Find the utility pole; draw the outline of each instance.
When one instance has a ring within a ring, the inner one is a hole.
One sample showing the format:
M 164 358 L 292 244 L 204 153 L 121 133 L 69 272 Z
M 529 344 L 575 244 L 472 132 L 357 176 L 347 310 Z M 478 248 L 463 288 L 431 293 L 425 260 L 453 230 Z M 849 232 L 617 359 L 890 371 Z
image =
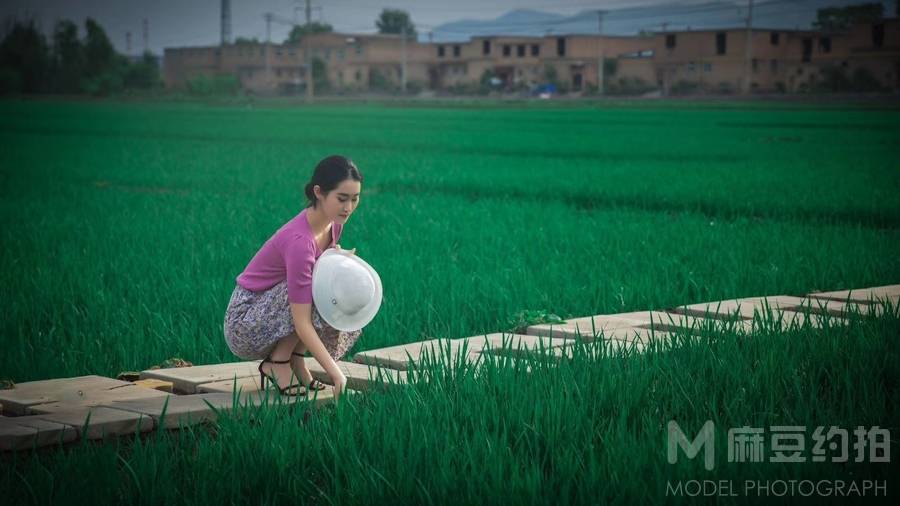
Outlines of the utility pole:
M 603 15 L 608 11 L 599 10 L 597 11 L 598 19 L 598 71 L 597 69 L 598 79 L 597 86 L 599 95 L 604 95 L 604 62 L 605 58 L 604 51 L 604 47 L 602 39 L 602 21 Z
M 230 0 L 221 0 L 220 13 L 221 17 L 220 22 L 220 45 L 225 45 L 230 43 L 231 33 L 231 17 Z
M 142 21 L 143 50 L 145 53 L 150 51 L 149 46 L 149 26 L 147 18 L 143 18 Z
M 406 92 L 407 70 L 407 45 L 406 41 L 407 35 L 407 28 L 405 24 L 402 29 L 401 40 L 402 66 L 401 64 L 401 90 L 404 94 Z
M 307 103 L 312 103 L 314 99 L 314 87 L 313 62 L 311 58 L 310 38 L 312 35 L 310 30 L 311 18 L 311 4 L 310 0 L 306 0 L 305 5 L 305 12 L 306 26 L 305 34 L 303 38 L 304 54 L 304 59 L 306 63 L 306 92 L 305 97 Z
M 745 95 L 750 93 L 751 87 L 751 73 L 752 51 L 752 18 L 753 0 L 748 0 L 748 10 L 746 20 L 746 33 L 744 75 L 742 90 Z
M 265 13 L 266 29 L 266 41 L 264 46 L 265 72 L 265 78 L 266 82 L 270 82 L 270 67 L 269 48 L 271 33 L 271 25 L 273 18 L 273 13 Z

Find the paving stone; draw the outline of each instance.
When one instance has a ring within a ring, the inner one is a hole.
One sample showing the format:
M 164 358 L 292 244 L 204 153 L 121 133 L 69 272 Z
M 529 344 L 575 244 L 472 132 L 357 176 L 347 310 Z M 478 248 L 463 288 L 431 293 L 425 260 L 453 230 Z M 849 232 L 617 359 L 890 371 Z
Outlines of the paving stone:
M 468 343 L 468 351 L 478 353 L 483 351 L 490 352 L 498 352 L 502 348 L 509 348 L 513 353 L 520 348 L 524 350 L 532 349 L 566 347 L 574 344 L 574 340 L 568 339 L 543 337 L 525 334 L 503 333 L 493 333 L 489 334 L 473 336 L 452 340 L 461 343 Z
M 827 318 L 831 327 L 847 324 L 847 320 L 834 316 L 824 316 L 820 314 L 806 314 L 802 312 L 797 312 L 785 309 L 786 310 L 773 310 L 771 315 L 760 316 L 759 318 L 752 321 L 752 326 L 753 330 L 760 328 L 769 328 L 778 323 L 781 330 L 787 330 L 793 327 L 801 327 L 805 325 L 807 321 L 812 328 L 819 328 L 823 326 L 823 322 Z
M 129 382 L 93 375 L 77 377 L 43 380 L 20 383 L 12 390 L 0 390 L 0 397 L 9 413 L 16 415 L 23 415 L 35 412 L 32 408 L 37 405 L 58 404 L 90 406 L 114 400 L 164 397 L 170 394 L 139 387 Z M 45 409 L 36 412 L 47 412 Z
M 875 304 L 871 305 L 864 303 L 845 302 L 829 299 L 820 299 L 811 298 L 807 299 L 803 299 L 801 303 L 788 309 L 792 311 L 801 312 L 808 311 L 815 314 L 826 314 L 838 317 L 848 317 L 850 313 L 855 313 L 861 316 L 880 316 L 884 314 L 884 306 L 880 304 Z
M 137 413 L 115 409 L 103 406 L 86 407 L 82 405 L 59 403 L 54 410 L 45 414 L 38 415 L 41 419 L 74 427 L 78 438 L 82 437 L 84 425 L 90 413 L 90 417 L 86 438 L 91 439 L 135 434 L 139 431 L 146 432 L 152 430 L 155 426 L 154 422 L 150 417 Z M 138 402 L 149 402 L 147 401 L 134 401 Z
M 726 320 L 736 318 L 747 320 L 752 320 L 755 312 L 760 313 L 765 310 L 767 304 L 772 311 L 792 307 L 797 307 L 803 303 L 805 298 L 778 295 L 780 296 L 752 297 L 702 303 L 680 306 L 674 309 L 673 312 L 702 318 L 706 316 L 713 318 Z
M 260 375 L 257 368 L 260 361 L 252 361 L 170 368 L 147 370 L 141 372 L 141 379 L 155 379 L 172 382 L 177 393 L 195 394 L 199 385 L 206 383 L 254 376 Z
M 273 403 L 278 394 L 273 387 L 269 387 L 268 399 L 265 392 L 260 392 L 259 375 L 248 378 L 239 378 L 232 380 L 215 381 L 198 386 L 197 391 L 207 393 L 224 393 L 232 395 L 238 390 L 242 405 L 249 403 L 255 405 L 265 402 Z M 315 400 L 316 406 L 332 401 L 334 397 L 334 391 L 330 384 L 324 389 L 310 392 L 310 395 L 292 396 L 285 396 L 281 398 L 283 403 L 291 403 L 306 400 Z M 348 377 L 347 385 L 351 384 Z
M 567 339 L 575 339 L 580 334 L 585 343 L 593 341 L 594 333 L 598 334 L 602 331 L 610 331 L 615 329 L 632 327 L 644 323 L 642 320 L 624 318 L 619 315 L 597 315 L 568 319 L 564 323 L 531 325 L 526 328 L 526 334 L 537 336 Z
M 407 384 L 407 372 L 403 370 L 397 370 L 386 367 L 353 362 L 337 361 L 337 365 L 347 378 L 347 388 L 352 390 L 365 391 L 378 384 L 382 388 L 388 387 L 392 384 L 396 386 Z M 318 361 L 311 357 L 305 357 L 306 364 L 313 377 L 328 384 L 332 383 L 331 378 Z
M 869 303 L 875 301 L 886 299 L 890 300 L 896 305 L 898 300 L 900 300 L 900 285 L 889 285 L 885 286 L 826 292 L 808 294 L 807 296 L 811 298 L 822 299 L 827 299 L 839 301 L 847 301 L 861 303 Z
M 709 320 L 688 315 L 653 311 L 641 311 L 611 315 L 599 315 L 568 320 L 565 324 L 544 324 L 527 327 L 527 333 L 533 335 L 571 339 L 575 339 L 579 332 L 584 342 L 592 342 L 595 337 L 593 333 L 609 336 L 611 332 L 623 329 L 636 328 L 651 328 L 655 331 L 667 332 L 679 328 L 702 328 L 710 324 Z M 749 329 L 750 325 L 746 322 L 733 322 L 733 326 Z M 716 328 L 722 328 L 724 322 L 715 322 Z
M 410 360 L 415 364 L 420 365 L 427 354 L 432 363 L 443 360 L 453 363 L 461 358 L 468 360 L 472 358 L 467 354 L 463 355 L 461 348 L 462 342 L 446 339 L 434 339 L 357 353 L 354 358 L 355 362 L 365 364 L 375 365 L 400 370 L 408 370 Z M 448 357 L 448 347 L 450 352 Z
M 147 399 L 143 400 L 110 402 L 105 407 L 123 412 L 149 416 L 157 424 L 164 423 L 164 428 L 168 429 L 195 424 L 207 420 L 214 420 L 216 416 L 213 406 L 217 409 L 230 409 L 233 405 L 233 396 L 229 393 L 206 393 L 202 394 L 180 395 L 170 396 L 166 399 Z M 161 422 L 164 406 L 165 404 L 165 420 Z M 165 400 L 169 400 L 166 406 Z
M 0 450 L 4 451 L 13 450 L 22 450 L 45 446 L 73 441 L 77 438 L 77 430 L 72 426 L 45 420 L 38 416 L 28 416 L 10 417 L 0 416 Z
M 148 388 L 165 392 L 169 393 L 173 393 L 174 385 L 172 382 L 155 379 L 145 379 L 143 380 L 139 380 L 132 382 L 136 385 L 144 388 Z

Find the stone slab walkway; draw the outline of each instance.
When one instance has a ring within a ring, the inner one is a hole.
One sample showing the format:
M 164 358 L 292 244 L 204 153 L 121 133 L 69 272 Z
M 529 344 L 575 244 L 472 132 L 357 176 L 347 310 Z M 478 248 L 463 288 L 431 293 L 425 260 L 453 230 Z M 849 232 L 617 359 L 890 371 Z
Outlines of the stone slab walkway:
M 408 366 L 421 364 L 426 357 L 480 365 L 488 361 L 498 364 L 516 364 L 517 359 L 538 353 L 557 359 L 570 359 L 576 338 L 589 342 L 601 338 L 615 347 L 642 351 L 651 339 L 669 340 L 675 329 L 723 328 L 728 325 L 751 332 L 757 329 L 758 317 L 766 308 L 781 321 L 781 328 L 807 322 L 818 327 L 826 314 L 834 325 L 846 323 L 841 317 L 852 311 L 864 315 L 880 314 L 882 300 L 897 306 L 900 301 L 900 284 L 870 288 L 808 294 L 804 297 L 778 296 L 753 297 L 680 306 L 669 311 L 641 311 L 609 315 L 591 315 L 556 324 L 528 325 L 525 334 L 494 333 L 457 339 L 434 339 L 357 353 L 353 362 L 337 362 L 349 381 L 347 395 L 368 390 L 400 387 L 408 383 Z M 248 361 L 141 371 L 139 381 L 129 382 L 94 375 L 27 382 L 0 392 L 0 450 L 21 450 L 68 443 L 84 437 L 94 439 L 132 435 L 159 427 L 173 429 L 216 419 L 218 409 L 231 409 L 235 404 L 259 406 L 276 402 L 277 391 L 260 392 L 257 361 Z M 331 386 L 306 396 L 279 398 L 283 402 L 310 402 L 315 408 L 334 401 Z M 327 384 L 332 380 L 314 358 L 306 357 L 307 365 L 313 376 Z

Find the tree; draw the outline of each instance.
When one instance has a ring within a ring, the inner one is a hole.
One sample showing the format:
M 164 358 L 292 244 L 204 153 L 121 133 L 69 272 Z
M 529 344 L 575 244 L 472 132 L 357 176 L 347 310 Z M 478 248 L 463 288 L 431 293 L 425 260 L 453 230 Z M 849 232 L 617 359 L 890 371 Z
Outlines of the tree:
M 375 24 L 378 29 L 379 33 L 386 34 L 401 34 L 406 33 L 408 38 L 417 38 L 417 33 L 408 13 L 405 11 L 397 9 L 383 9 Z
M 849 29 L 854 23 L 861 22 L 874 22 L 883 19 L 883 5 L 880 3 L 866 3 L 864 4 L 852 5 L 844 7 L 830 7 L 817 10 L 817 20 L 812 24 L 815 29 L 826 31 L 839 31 Z
M 324 33 L 328 33 L 333 32 L 333 28 L 329 23 L 312 22 L 305 25 L 297 25 L 292 28 L 285 42 L 286 44 L 291 43 L 299 43 L 305 35 L 309 34 Z
M 84 48 L 78 37 L 78 28 L 76 24 L 68 20 L 61 20 L 56 24 L 53 35 L 54 46 L 53 51 L 53 57 L 54 91 L 65 93 L 76 93 L 80 91 L 80 83 L 84 70 Z
M 97 22 L 90 18 L 85 21 L 86 36 L 84 47 L 84 54 L 86 62 L 86 78 L 97 77 L 112 70 L 116 62 L 114 49 L 103 29 Z
M 0 92 L 12 92 L 35 93 L 44 92 L 47 88 L 47 80 L 50 70 L 50 55 L 45 36 L 36 27 L 35 23 L 32 19 L 26 24 L 16 22 L 0 43 Z

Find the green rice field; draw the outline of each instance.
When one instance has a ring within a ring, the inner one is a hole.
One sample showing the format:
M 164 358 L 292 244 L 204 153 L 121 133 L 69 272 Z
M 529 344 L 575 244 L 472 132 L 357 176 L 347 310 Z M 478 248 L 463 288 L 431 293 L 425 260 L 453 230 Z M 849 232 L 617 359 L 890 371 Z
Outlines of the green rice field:
M 223 316 L 237 276 L 272 232 L 304 208 L 303 188 L 318 160 L 335 153 L 353 158 L 364 177 L 360 202 L 340 241 L 377 269 L 385 289 L 382 308 L 350 353 L 438 337 L 458 338 L 515 329 L 523 311 L 573 317 L 644 310 L 739 297 L 789 295 L 900 283 L 900 109 L 841 105 L 655 102 L 566 105 L 327 104 L 310 106 L 257 103 L 226 104 L 8 100 L 0 102 L 0 301 L 0 378 L 18 382 L 92 374 L 112 377 L 178 357 L 200 364 L 238 361 L 223 342 Z M 900 309 L 890 307 L 882 318 L 852 317 L 848 326 L 763 331 L 753 336 L 721 331 L 619 356 L 601 344 L 580 345 L 573 359 L 554 366 L 537 356 L 532 373 L 500 361 L 478 377 L 464 364 L 428 363 L 409 388 L 350 397 L 333 408 L 315 411 L 295 406 L 240 410 L 209 425 L 133 439 L 0 456 L 0 488 L 7 503 L 259 504 L 447 504 L 657 504 L 698 500 L 667 496 L 666 484 L 678 480 L 887 480 L 888 496 L 897 496 L 896 473 L 884 462 L 724 463 L 726 428 L 746 426 L 878 426 L 890 429 L 894 451 L 900 430 Z M 719 466 L 707 472 L 700 457 L 671 464 L 666 460 L 666 424 L 672 419 L 693 437 L 707 419 L 715 421 Z M 763 500 L 745 495 L 718 499 L 725 503 Z M 833 494 L 815 502 L 853 501 Z

